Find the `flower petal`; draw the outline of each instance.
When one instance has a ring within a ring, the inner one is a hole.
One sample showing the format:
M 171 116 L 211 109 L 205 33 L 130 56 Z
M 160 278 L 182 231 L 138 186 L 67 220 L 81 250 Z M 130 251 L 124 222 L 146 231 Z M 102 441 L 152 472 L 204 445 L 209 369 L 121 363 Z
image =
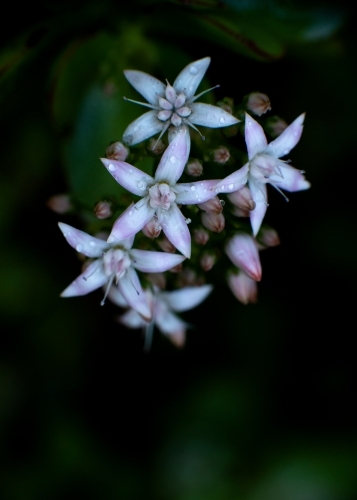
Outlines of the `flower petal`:
M 176 202 L 182 204 L 198 204 L 203 203 L 212 198 L 216 195 L 213 189 L 214 187 L 220 181 L 217 179 L 215 180 L 210 180 L 200 181 L 189 183 L 180 183 L 175 186 L 175 190 L 177 193 L 176 198 Z
M 250 115 L 246 113 L 245 124 L 245 139 L 247 147 L 249 160 L 253 159 L 255 155 L 264 151 L 267 145 L 267 140 L 263 130 L 259 123 L 254 120 Z
M 249 168 L 249 163 L 248 163 L 242 167 L 228 176 L 224 179 L 218 182 L 218 183 L 213 189 L 215 193 L 232 193 L 239 190 L 243 188 L 247 182 L 248 178 Z
M 184 334 L 188 325 L 182 320 L 171 312 L 167 310 L 159 314 L 155 318 L 155 322 L 159 330 L 164 334 L 168 336 L 178 337 L 184 341 Z M 182 340 L 181 340 L 180 344 L 182 344 Z
M 205 57 L 205 58 L 195 61 L 186 66 L 179 74 L 173 83 L 177 96 L 183 92 L 185 93 L 188 99 L 191 99 L 194 95 L 197 88 L 201 82 L 206 71 L 211 61 L 210 57 Z
M 142 196 L 147 193 L 147 186 L 151 186 L 154 182 L 154 179 L 149 175 L 137 168 L 125 162 L 105 158 L 101 158 L 102 163 L 117 182 L 126 189 L 135 195 Z
M 268 206 L 267 199 L 267 191 L 266 184 L 260 183 L 250 179 L 249 182 L 249 187 L 254 201 L 256 205 L 255 209 L 249 212 L 249 215 L 254 237 L 258 232 L 265 215 Z
M 116 241 L 121 241 L 134 235 L 142 229 L 151 219 L 154 215 L 156 209 L 151 207 L 146 199 L 142 199 L 134 205 L 130 205 L 119 217 L 114 224 L 110 235 L 108 239 L 108 243 L 112 243 Z
M 154 77 L 144 72 L 135 70 L 124 70 L 124 74 L 128 81 L 150 104 L 154 105 L 158 105 L 159 97 L 163 97 L 165 95 L 165 91 L 166 85 Z
M 98 259 L 90 264 L 81 275 L 80 275 L 62 292 L 60 296 L 63 297 L 80 296 L 85 295 L 102 286 L 107 283 L 108 279 L 104 272 L 103 263 L 102 259 Z
M 145 113 L 132 122 L 123 133 L 123 142 L 130 146 L 134 145 L 149 138 L 150 137 L 162 131 L 164 127 L 164 123 L 158 120 L 156 111 L 152 110 Z
M 91 258 L 98 257 L 109 247 L 106 241 L 96 238 L 65 223 L 59 222 L 58 224 L 64 236 L 69 244 L 79 252 Z
M 144 290 L 142 288 L 140 281 L 136 272 L 132 267 L 129 267 L 124 277 L 119 280 L 118 285 L 119 290 L 122 294 L 129 305 L 143 317 L 146 321 L 150 321 L 152 316 Z
M 130 252 L 130 256 L 132 260 L 134 267 L 140 271 L 145 272 L 151 273 L 158 272 L 164 272 L 181 263 L 185 258 L 183 255 L 161 252 L 143 250 L 133 249 Z
M 221 108 L 213 105 L 202 103 L 194 103 L 190 105 L 192 111 L 191 115 L 187 119 L 194 124 L 211 128 L 217 128 L 229 126 L 235 124 L 239 122 L 239 120 L 229 113 Z
M 131 309 L 130 310 L 126 312 L 118 318 L 118 321 L 122 324 L 128 328 L 135 329 L 141 328 L 146 326 L 148 324 L 147 323 L 135 310 Z
M 203 285 L 201 286 L 191 287 L 187 287 L 171 292 L 162 292 L 160 295 L 168 304 L 171 309 L 178 312 L 189 310 L 197 306 L 205 300 L 205 299 L 213 289 L 213 285 Z
M 249 277 L 256 281 L 260 281 L 261 277 L 262 271 L 259 255 L 255 240 L 250 235 L 240 232 L 235 234 L 228 242 L 225 249 L 227 254 L 230 259 L 238 268 L 243 270 Z
M 257 287 L 257 283 L 246 274 L 242 270 L 238 274 L 230 273 L 227 280 L 229 286 L 232 292 L 239 301 L 244 304 L 253 303 L 257 303 L 257 295 L 258 291 Z
M 281 157 L 288 154 L 295 145 L 299 142 L 303 129 L 303 124 L 305 116 L 305 113 L 303 113 L 290 124 L 280 135 L 265 148 L 264 152 L 269 154 L 277 158 Z
M 129 305 L 121 292 L 116 285 L 112 285 L 109 290 L 107 297 L 116 305 L 123 308 L 127 308 L 130 306 Z
M 176 129 L 175 133 L 171 136 L 172 140 L 165 151 L 161 159 L 155 174 L 155 182 L 161 182 L 165 181 L 173 187 L 177 181 L 181 176 L 188 159 L 190 151 L 190 135 L 187 127 L 185 126 Z
M 190 258 L 191 252 L 191 240 L 190 233 L 187 226 L 186 220 L 177 206 L 176 203 L 172 203 L 170 209 L 167 211 L 162 211 L 163 216 L 160 222 L 164 232 L 169 241 L 182 253 L 185 257 Z
M 270 176 L 269 182 L 273 185 L 290 192 L 293 192 L 308 189 L 311 185 L 305 178 L 303 174 L 292 166 L 286 164 L 281 162 L 279 166 L 282 174 L 283 178 L 276 175 Z

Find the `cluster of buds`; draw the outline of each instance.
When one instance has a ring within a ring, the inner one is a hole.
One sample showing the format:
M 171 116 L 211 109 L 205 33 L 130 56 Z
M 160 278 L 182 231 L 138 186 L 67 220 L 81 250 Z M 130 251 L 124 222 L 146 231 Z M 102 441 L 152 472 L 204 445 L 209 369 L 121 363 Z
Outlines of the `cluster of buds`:
M 228 140 L 233 140 L 242 117 L 242 107 L 235 109 L 233 99 L 227 98 L 218 106 L 196 102 L 202 94 L 195 93 L 210 63 L 211 58 L 207 57 L 185 66 L 171 86 L 141 71 L 125 70 L 125 76 L 132 85 L 149 103 L 140 103 L 151 109 L 127 126 L 121 142 L 111 143 L 101 161 L 116 182 L 139 199 L 125 206 L 115 221 L 106 240 L 90 235 L 63 223 L 58 224 L 68 243 L 87 258 L 82 274 L 63 291 L 62 297 L 84 295 L 100 287 L 105 289 L 102 305 L 107 297 L 115 304 L 128 310 L 118 320 L 129 328 L 143 328 L 145 332 L 145 350 L 150 347 L 154 325 L 178 347 L 184 346 L 187 324 L 177 314 L 200 304 L 212 290 L 208 273 L 225 253 L 233 267 L 227 268 L 227 282 L 235 297 L 244 304 L 255 302 L 257 298 L 257 285 L 262 275 L 259 251 L 278 244 L 279 239 L 275 231 L 262 226 L 267 207 L 267 184 L 271 184 L 276 190 L 297 191 L 310 187 L 302 173 L 280 158 L 288 154 L 299 140 L 302 132 L 304 115 L 300 116 L 268 144 L 262 125 L 248 114 L 244 114 L 244 132 L 247 149 L 247 160 L 242 167 L 231 157 Z M 202 158 L 190 158 L 191 146 L 190 128 L 199 133 L 197 126 L 219 129 L 230 127 L 231 133 L 221 134 L 220 146 L 202 151 Z M 148 139 L 147 153 L 157 159 L 157 168 L 151 175 L 126 162 L 130 153 L 128 148 Z M 258 116 L 270 110 L 270 100 L 265 94 L 253 93 L 243 100 L 243 107 Z M 97 219 L 106 219 L 113 214 L 112 202 L 103 201 L 94 206 Z M 205 178 L 204 162 L 217 170 L 216 178 Z M 140 248 L 132 248 L 136 237 Z M 167 144 L 163 136 L 168 131 Z M 192 183 L 190 177 L 200 177 Z

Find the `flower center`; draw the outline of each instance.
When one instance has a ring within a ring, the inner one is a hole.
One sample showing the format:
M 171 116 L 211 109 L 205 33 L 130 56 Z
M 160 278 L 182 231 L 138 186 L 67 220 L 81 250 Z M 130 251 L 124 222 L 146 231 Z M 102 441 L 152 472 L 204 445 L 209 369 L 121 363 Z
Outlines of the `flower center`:
M 170 207 L 170 204 L 175 201 L 176 197 L 175 193 L 168 184 L 164 183 L 158 183 L 154 185 L 149 189 L 150 202 L 149 200 L 151 208 L 161 208 L 167 211 Z
M 192 111 L 189 107 L 185 105 L 187 97 L 183 92 L 178 95 L 173 87 L 167 82 L 167 85 L 165 91 L 165 98 L 160 96 L 159 101 L 159 106 L 160 110 L 157 115 L 159 120 L 164 121 L 164 122 L 170 120 L 174 126 L 179 126 L 182 124 L 182 120 L 190 115 Z
M 127 269 L 131 266 L 131 261 L 126 251 L 120 248 L 111 248 L 103 255 L 104 271 L 107 277 L 115 277 L 116 281 L 120 280 L 125 274 Z
M 283 177 L 279 163 L 281 162 L 270 155 L 266 154 L 257 154 L 250 163 L 250 174 L 254 177 L 256 181 L 263 183 L 267 183 L 271 182 L 271 176 L 277 176 L 283 179 Z

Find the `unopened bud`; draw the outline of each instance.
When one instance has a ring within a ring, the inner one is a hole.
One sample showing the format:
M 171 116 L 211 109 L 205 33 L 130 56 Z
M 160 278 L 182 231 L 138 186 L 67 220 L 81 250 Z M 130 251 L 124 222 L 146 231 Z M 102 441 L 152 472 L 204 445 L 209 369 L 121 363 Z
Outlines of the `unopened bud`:
M 145 235 L 149 238 L 156 238 L 160 235 L 162 227 L 161 226 L 157 218 L 158 217 L 153 217 L 143 228 L 142 230 Z
M 219 233 L 220 232 L 224 229 L 225 225 L 225 219 L 222 213 L 219 213 L 219 214 L 203 212 L 201 215 L 201 221 L 204 226 L 211 231 Z
M 248 210 L 244 210 L 237 207 L 233 207 L 233 209 L 232 213 L 237 217 L 250 217 L 250 211 Z
M 212 151 L 212 158 L 214 162 L 221 164 L 225 164 L 230 158 L 230 152 L 227 147 L 223 146 L 221 146 Z
M 200 245 L 204 245 L 208 242 L 209 238 L 209 235 L 207 231 L 202 228 L 201 229 L 197 229 L 193 231 L 193 238 L 196 243 Z
M 193 159 L 189 159 L 189 160 L 185 168 L 185 172 L 189 175 L 195 177 L 201 176 L 203 172 L 203 168 L 202 163 L 200 160 L 191 158 Z
M 170 341 L 174 344 L 174 346 L 180 349 L 184 347 L 186 341 L 186 337 L 185 328 L 181 326 L 181 329 L 179 329 L 173 333 L 167 334 L 166 335 Z
M 233 98 L 228 97 L 224 97 L 221 101 L 217 102 L 217 104 L 216 105 L 230 114 L 233 114 L 234 102 Z
M 246 108 L 254 114 L 260 116 L 270 110 L 271 106 L 269 97 L 265 94 L 258 92 L 251 92 L 247 97 Z
M 279 136 L 288 126 L 287 122 L 281 118 L 277 116 L 274 116 L 267 119 L 265 126 L 266 130 L 272 138 L 275 138 Z
M 94 209 L 94 213 L 97 219 L 105 219 L 109 218 L 113 215 L 111 202 L 104 201 L 100 201 L 95 205 Z
M 166 252 L 171 253 L 175 253 L 176 249 L 176 247 L 168 240 L 166 236 L 165 235 L 162 239 L 158 240 L 158 244 L 163 251 Z
M 259 249 L 263 249 L 276 246 L 280 244 L 280 240 L 278 234 L 275 229 L 268 227 L 262 227 L 259 232 L 258 235 L 258 247 Z
M 115 141 L 110 144 L 106 150 L 106 156 L 107 158 L 119 161 L 125 161 L 129 154 L 129 150 L 125 145 L 118 141 Z
M 164 274 L 165 273 L 148 273 L 146 276 L 147 279 L 154 285 L 163 290 L 164 289 L 166 288 L 166 278 Z
M 262 271 L 256 240 L 251 236 L 243 232 L 237 232 L 227 243 L 225 249 L 226 253 L 232 262 L 235 265 L 242 270 L 252 279 L 256 281 L 261 281 Z
M 188 267 L 185 267 L 179 275 L 176 281 L 177 288 L 181 288 L 189 286 L 199 286 L 204 284 L 204 280 L 202 277 L 198 277 L 196 272 L 192 269 Z
M 239 301 L 244 304 L 253 303 L 257 303 L 257 295 L 258 289 L 256 281 L 250 278 L 247 274 L 241 271 L 237 274 L 231 273 L 228 277 L 227 281 L 230 288 L 232 292 Z
M 212 269 L 216 261 L 216 257 L 214 255 L 207 252 L 205 252 L 200 259 L 200 265 L 203 270 L 207 272 Z
M 180 263 L 173 267 L 168 270 L 169 271 L 173 273 L 179 273 L 181 272 L 183 267 L 182 263 Z
M 52 196 L 47 200 L 46 204 L 48 208 L 55 212 L 59 214 L 64 214 L 70 211 L 73 207 L 70 198 L 67 194 L 58 194 Z
M 160 155 L 165 151 L 166 147 L 165 143 L 160 139 L 156 139 L 152 138 L 147 142 L 146 147 L 148 152 L 153 155 L 156 156 Z
M 252 195 L 250 189 L 245 185 L 243 188 L 233 193 L 228 194 L 228 199 L 237 207 L 244 211 L 251 211 L 255 209 L 256 205 L 255 201 L 253 200 Z
M 208 213 L 212 213 L 217 214 L 222 212 L 223 208 L 221 201 L 218 197 L 219 196 L 214 196 L 214 197 L 210 199 L 205 202 L 198 204 L 197 205 L 200 209 Z

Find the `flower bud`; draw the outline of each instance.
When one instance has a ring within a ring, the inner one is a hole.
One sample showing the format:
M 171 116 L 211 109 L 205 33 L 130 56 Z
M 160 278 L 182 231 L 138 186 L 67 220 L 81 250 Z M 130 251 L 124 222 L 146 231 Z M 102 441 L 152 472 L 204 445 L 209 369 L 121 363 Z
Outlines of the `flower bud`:
M 250 211 L 248 210 L 244 210 L 237 207 L 234 207 L 232 213 L 237 217 L 250 217 Z
M 225 225 L 225 219 L 222 213 L 219 213 L 219 214 L 203 212 L 201 215 L 201 221 L 204 226 L 211 231 L 219 233 L 220 232 L 224 229 Z
M 104 201 L 100 201 L 95 205 L 94 209 L 94 213 L 97 219 L 101 219 L 100 220 L 109 218 L 113 215 L 111 202 Z
M 165 274 L 161 272 L 162 273 L 148 273 L 146 276 L 147 279 L 154 285 L 163 290 L 166 288 L 166 278 Z
M 159 240 L 158 239 L 158 244 L 163 251 L 166 252 L 171 253 L 175 253 L 176 249 L 176 247 L 168 240 L 166 236 L 162 236 L 164 237 Z
M 152 138 L 147 142 L 146 147 L 147 151 L 154 156 L 158 156 L 162 154 L 165 151 L 166 147 L 165 143 L 160 139 L 156 139 Z
M 189 175 L 195 177 L 202 175 L 203 171 L 203 167 L 201 161 L 197 159 L 191 158 L 188 162 L 185 168 L 185 172 Z
M 69 212 L 73 207 L 69 195 L 65 194 L 57 194 L 59 195 L 54 195 L 49 198 L 46 203 L 47 207 L 53 211 L 59 214 L 64 214 Z
M 263 249 L 276 246 L 280 244 L 280 240 L 278 234 L 275 229 L 268 227 L 262 227 L 259 232 L 258 237 L 258 247 L 259 249 Z
M 193 238 L 196 243 L 200 245 L 204 245 L 208 242 L 209 238 L 209 235 L 207 231 L 202 228 L 198 229 L 193 230 Z
M 225 111 L 231 114 L 233 114 L 234 105 L 234 101 L 233 98 L 228 97 L 224 97 L 221 101 L 217 102 L 217 104 L 216 105 Z
M 162 227 L 161 226 L 157 218 L 158 217 L 154 217 L 143 227 L 142 231 L 144 235 L 151 239 L 156 238 L 160 235 Z
M 228 194 L 228 199 L 237 207 L 244 211 L 250 211 L 254 210 L 256 205 L 252 197 L 250 189 L 245 185 L 243 188 L 233 193 Z
M 201 256 L 200 261 L 200 265 L 203 270 L 207 272 L 212 269 L 216 261 L 216 256 L 210 253 L 206 252 Z
M 198 204 L 197 205 L 200 209 L 208 213 L 212 213 L 217 214 L 221 213 L 223 210 L 223 206 L 220 199 L 219 200 L 218 196 L 214 196 L 214 197 L 210 199 L 205 202 Z
M 254 114 L 260 116 L 266 112 L 271 109 L 270 101 L 269 97 L 265 94 L 258 92 L 251 92 L 247 97 L 246 108 Z
M 219 164 L 225 164 L 230 158 L 230 152 L 227 147 L 223 146 L 221 146 L 213 150 L 211 154 L 213 161 Z
M 106 156 L 107 158 L 119 161 L 125 161 L 129 154 L 129 150 L 125 145 L 118 141 L 115 141 L 110 144 L 106 150 Z
M 204 280 L 202 277 L 198 277 L 196 272 L 192 269 L 188 267 L 185 267 L 179 275 L 176 281 L 176 286 L 179 288 L 183 288 L 189 286 L 199 286 L 204 284 Z
M 175 333 L 166 334 L 167 338 L 173 343 L 175 347 L 179 348 L 183 348 L 185 344 L 186 340 L 186 334 L 185 329 L 183 326 L 182 328 L 175 331 Z
M 244 304 L 253 303 L 257 303 L 257 283 L 246 274 L 242 270 L 238 274 L 230 273 L 227 280 L 229 286 L 232 292 L 238 300 Z
M 281 118 L 277 116 L 273 116 L 268 118 L 265 125 L 266 130 L 273 139 L 279 136 L 288 126 L 287 122 Z
M 182 263 L 181 263 L 167 270 L 170 272 L 175 273 L 179 273 L 181 272 L 183 267 Z
M 261 265 L 258 250 L 255 239 L 246 233 L 238 232 L 227 242 L 225 249 L 226 253 L 232 262 L 234 264 L 240 269 L 244 271 L 250 278 L 256 281 L 260 281 L 262 273 Z

